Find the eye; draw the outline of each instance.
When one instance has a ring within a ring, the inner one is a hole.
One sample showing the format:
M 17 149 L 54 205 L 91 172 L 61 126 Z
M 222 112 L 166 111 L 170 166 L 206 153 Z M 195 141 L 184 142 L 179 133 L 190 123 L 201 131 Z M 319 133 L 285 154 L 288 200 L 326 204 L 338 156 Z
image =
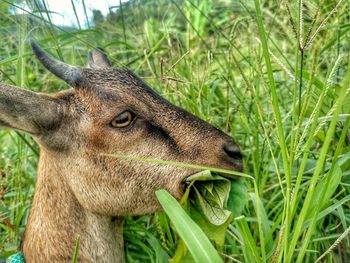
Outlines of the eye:
M 120 114 L 116 117 L 115 118 L 111 123 L 112 126 L 118 128 L 122 128 L 126 127 L 131 124 L 134 119 L 135 115 L 132 113 L 128 111 L 124 111 L 124 112 Z

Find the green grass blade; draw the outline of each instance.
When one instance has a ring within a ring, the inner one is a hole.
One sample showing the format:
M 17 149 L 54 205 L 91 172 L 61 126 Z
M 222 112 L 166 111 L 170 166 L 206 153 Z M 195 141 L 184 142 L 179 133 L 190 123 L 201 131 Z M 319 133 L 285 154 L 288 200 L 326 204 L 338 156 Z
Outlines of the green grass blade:
M 262 262 L 262 261 L 260 257 L 260 252 L 256 245 L 255 240 L 252 234 L 247 222 L 245 218 L 242 218 L 235 221 L 241 233 L 243 240 L 243 247 L 244 253 L 246 257 L 247 262 L 252 262 L 253 259 L 254 261 L 255 262 Z
M 258 223 L 259 236 L 261 245 L 261 249 L 262 262 L 266 262 L 266 251 L 265 247 L 266 247 L 265 241 L 265 237 L 269 230 L 268 227 L 267 216 L 262 205 L 259 195 L 258 191 L 258 187 L 255 182 L 254 185 L 254 193 L 251 193 L 251 198 L 254 204 L 254 207 L 256 212 Z
M 339 93 L 339 97 L 336 103 L 336 108 L 333 117 L 333 119 L 328 130 L 323 146 L 320 153 L 316 167 L 309 186 L 302 210 L 301 209 L 300 215 L 298 219 L 290 246 L 290 250 L 288 254 L 288 262 L 292 260 L 293 251 L 299 238 L 301 234 L 301 229 L 310 206 L 312 201 L 312 199 L 317 182 L 320 175 L 324 166 L 324 162 L 326 157 L 326 155 L 330 146 L 331 140 L 334 134 L 338 118 L 338 116 L 340 113 L 345 94 L 347 90 L 347 86 L 344 85 Z M 299 252 L 298 257 L 298 262 L 301 262 L 304 254 L 305 254 L 308 242 L 303 242 L 303 249 Z M 308 235 L 308 239 L 312 237 Z M 311 233 L 312 231 L 308 232 Z
M 278 138 L 281 151 L 282 158 L 286 181 L 287 188 L 285 200 L 286 210 L 285 208 L 286 214 L 285 219 L 286 231 L 288 232 L 289 227 L 290 223 L 290 215 L 289 217 L 290 209 L 291 183 L 291 174 L 289 169 L 288 160 L 288 153 L 285 138 L 282 119 L 281 116 L 276 88 L 270 57 L 266 34 L 263 23 L 263 18 L 260 1 L 258 0 L 254 0 L 255 4 L 256 16 L 258 27 L 259 34 L 262 45 L 265 62 L 268 76 L 272 99 L 273 113 L 274 111 L 275 119 L 277 124 Z M 286 237 L 284 240 L 284 245 L 285 251 L 288 246 Z
M 243 177 L 251 179 L 253 179 L 253 177 L 247 174 L 231 170 L 224 169 L 212 167 L 204 166 L 180 162 L 171 161 L 156 159 L 147 158 L 135 156 L 131 156 L 115 154 L 102 154 L 100 155 L 127 160 L 141 161 L 143 162 L 156 163 L 166 165 L 171 165 L 181 167 L 189 168 L 199 170 L 209 170 L 213 172 L 216 172 L 225 174 L 225 177 L 229 177 L 229 175 L 233 175 L 232 179 L 236 179 L 235 178 L 234 176 Z
M 157 191 L 156 195 L 159 201 L 165 212 L 168 216 L 174 225 L 176 230 L 187 246 L 192 255 L 196 262 L 200 263 L 205 262 L 209 263 L 212 262 L 223 262 L 215 249 L 206 236 L 196 223 L 190 218 L 182 208 L 175 198 L 170 195 L 167 191 L 162 189 Z
M 72 260 L 72 263 L 76 263 L 77 261 L 78 254 L 79 250 L 80 242 L 80 237 L 79 234 L 76 238 L 74 252 Z
M 79 30 L 81 30 L 81 27 L 78 14 L 77 13 L 77 12 L 74 1 L 72 0 L 71 0 L 71 4 L 73 8 L 74 13 L 76 20 L 76 21 L 78 25 Z

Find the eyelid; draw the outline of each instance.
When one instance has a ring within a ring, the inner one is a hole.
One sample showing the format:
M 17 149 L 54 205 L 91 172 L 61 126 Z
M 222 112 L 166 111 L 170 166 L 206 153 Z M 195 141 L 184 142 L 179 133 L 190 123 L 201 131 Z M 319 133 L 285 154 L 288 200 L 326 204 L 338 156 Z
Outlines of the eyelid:
M 134 122 L 137 117 L 135 113 L 129 110 L 125 110 L 116 116 L 114 118 L 110 123 L 110 125 L 114 128 L 116 128 L 121 129 L 130 127 Z M 125 116 L 121 116 L 126 113 L 128 114 Z M 120 117 L 122 118 L 119 120 L 118 119 Z M 125 121 L 122 119 L 123 118 L 125 118 Z M 121 121 L 122 122 L 118 122 L 118 121 Z

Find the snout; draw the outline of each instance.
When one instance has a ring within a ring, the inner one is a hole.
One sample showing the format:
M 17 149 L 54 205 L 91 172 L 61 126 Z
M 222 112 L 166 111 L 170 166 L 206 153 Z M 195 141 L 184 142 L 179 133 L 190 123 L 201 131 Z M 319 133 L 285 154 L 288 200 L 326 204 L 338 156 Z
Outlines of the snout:
M 199 162 L 196 164 L 203 165 L 209 167 L 223 169 L 232 171 L 243 172 L 243 156 L 239 146 L 235 142 L 235 141 L 225 135 L 225 139 L 222 144 L 218 143 L 212 145 L 211 151 L 205 151 L 208 155 L 201 158 L 208 160 L 204 163 Z M 201 171 L 199 170 L 192 170 L 192 173 L 187 174 L 181 181 L 181 188 L 184 192 L 188 184 L 187 178 L 192 175 Z M 220 173 L 221 176 L 233 179 L 232 176 L 228 176 L 223 173 Z M 212 160 L 212 162 L 208 161 Z
M 243 156 L 239 147 L 230 137 L 228 140 L 225 140 L 225 143 L 215 151 L 213 147 L 212 155 L 217 155 L 217 164 L 215 168 L 219 168 L 241 172 L 243 171 L 243 161 L 242 163 Z M 187 176 L 181 181 L 180 186 L 182 194 L 185 192 L 189 184 L 188 177 L 199 171 L 195 171 Z M 217 173 L 221 176 L 230 179 L 234 178 L 232 175 L 228 175 L 224 173 Z

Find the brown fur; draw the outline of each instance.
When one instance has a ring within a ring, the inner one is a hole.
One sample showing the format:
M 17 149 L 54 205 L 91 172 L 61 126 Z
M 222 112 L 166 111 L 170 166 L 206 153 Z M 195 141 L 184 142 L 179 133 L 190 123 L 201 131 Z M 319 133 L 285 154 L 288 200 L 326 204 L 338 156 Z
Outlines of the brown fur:
M 67 262 L 71 260 L 76 236 L 80 234 L 81 240 L 79 255 L 79 262 L 124 262 L 122 231 L 122 216 L 152 213 L 160 208 L 155 196 L 155 191 L 164 188 L 179 199 L 182 195 L 181 182 L 196 171 L 186 168 L 106 157 L 100 154 L 111 153 L 132 156 L 138 156 L 238 170 L 242 169 L 241 161 L 223 149 L 228 145 L 235 149 L 235 144 L 230 137 L 189 113 L 171 104 L 151 90 L 147 85 L 128 70 L 107 68 L 107 64 L 100 62 L 95 58 L 94 63 L 102 63 L 101 67 L 82 69 L 81 82 L 74 89 L 50 95 L 39 94 L 2 84 L 0 86 L 0 125 L 30 133 L 40 145 L 41 150 L 35 194 L 27 227 L 24 244 L 24 253 L 27 262 Z M 125 128 L 114 128 L 110 124 L 113 119 L 125 110 L 132 111 L 137 117 L 133 124 Z

